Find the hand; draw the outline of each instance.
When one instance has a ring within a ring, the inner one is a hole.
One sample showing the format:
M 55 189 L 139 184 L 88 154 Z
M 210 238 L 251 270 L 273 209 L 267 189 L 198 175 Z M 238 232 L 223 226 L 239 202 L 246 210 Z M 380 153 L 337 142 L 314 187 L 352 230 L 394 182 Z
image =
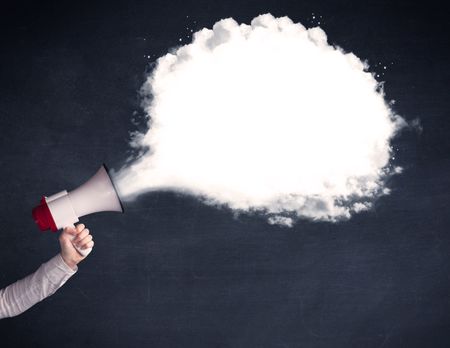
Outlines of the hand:
M 66 227 L 60 235 L 59 240 L 61 248 L 61 255 L 65 263 L 70 267 L 75 270 L 78 263 L 85 259 L 87 255 L 85 256 L 81 255 L 74 246 L 74 245 L 81 250 L 85 250 L 94 247 L 94 242 L 92 237 L 89 233 L 89 231 L 84 224 L 80 223 L 75 227 Z

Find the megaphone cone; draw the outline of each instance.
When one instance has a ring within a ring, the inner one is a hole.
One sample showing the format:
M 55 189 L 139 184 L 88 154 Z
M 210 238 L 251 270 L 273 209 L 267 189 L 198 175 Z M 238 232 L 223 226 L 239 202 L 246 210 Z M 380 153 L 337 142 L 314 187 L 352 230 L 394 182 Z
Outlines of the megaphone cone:
M 103 164 L 94 176 L 82 185 L 70 192 L 62 191 L 49 197 L 42 197 L 40 205 L 33 209 L 32 215 L 36 223 L 39 227 L 41 231 L 52 230 L 54 232 L 67 226 L 71 226 L 78 221 L 80 217 L 96 212 L 107 211 L 124 212 L 123 207 L 116 189 L 105 165 Z

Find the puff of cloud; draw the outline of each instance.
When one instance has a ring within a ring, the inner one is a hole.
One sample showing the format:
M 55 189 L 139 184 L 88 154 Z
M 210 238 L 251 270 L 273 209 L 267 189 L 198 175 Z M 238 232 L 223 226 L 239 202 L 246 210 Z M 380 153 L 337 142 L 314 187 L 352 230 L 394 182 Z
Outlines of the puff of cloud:
M 142 106 L 148 118 L 148 130 L 134 135 L 131 145 L 141 150 L 141 155 L 130 161 L 114 175 L 123 199 L 133 199 L 143 193 L 158 190 L 171 190 L 196 196 L 208 204 L 228 207 L 236 211 L 265 214 L 270 224 L 290 226 L 299 218 L 327 221 L 336 221 L 350 218 L 352 214 L 370 209 L 375 199 L 389 193 L 385 178 L 401 171 L 391 165 L 391 140 L 405 124 L 404 120 L 393 112 L 385 99 L 382 86 L 368 70 L 368 65 L 353 54 L 328 43 L 326 34 L 319 26 L 308 29 L 286 17 L 278 18 L 266 14 L 254 18 L 250 25 L 238 23 L 231 18 L 219 21 L 210 29 L 202 29 L 194 34 L 192 42 L 177 48 L 159 59 L 142 88 Z

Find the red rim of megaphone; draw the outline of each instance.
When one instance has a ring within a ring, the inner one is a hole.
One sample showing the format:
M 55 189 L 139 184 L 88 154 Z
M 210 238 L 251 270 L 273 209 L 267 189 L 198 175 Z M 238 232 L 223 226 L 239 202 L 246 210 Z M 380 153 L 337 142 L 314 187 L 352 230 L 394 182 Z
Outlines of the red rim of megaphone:
M 37 224 L 41 231 L 46 231 L 50 229 L 51 231 L 55 232 L 58 230 L 49 208 L 47 204 L 45 196 L 43 196 L 41 200 L 39 205 L 35 207 L 32 211 L 32 215 L 35 222 Z

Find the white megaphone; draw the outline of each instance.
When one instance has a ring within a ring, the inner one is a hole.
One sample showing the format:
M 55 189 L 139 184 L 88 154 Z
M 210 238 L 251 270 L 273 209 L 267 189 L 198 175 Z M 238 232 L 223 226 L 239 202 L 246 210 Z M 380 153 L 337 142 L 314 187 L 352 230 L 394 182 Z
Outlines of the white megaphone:
M 70 192 L 65 190 L 48 197 L 42 197 L 40 204 L 32 210 L 32 215 L 36 223 L 41 231 L 51 230 L 55 232 L 65 227 L 70 226 L 79 221 L 80 217 L 93 213 L 107 211 L 124 212 L 123 207 L 116 189 L 104 163 L 94 176 L 82 185 Z M 91 250 L 83 251 L 77 249 L 82 255 L 87 255 Z

